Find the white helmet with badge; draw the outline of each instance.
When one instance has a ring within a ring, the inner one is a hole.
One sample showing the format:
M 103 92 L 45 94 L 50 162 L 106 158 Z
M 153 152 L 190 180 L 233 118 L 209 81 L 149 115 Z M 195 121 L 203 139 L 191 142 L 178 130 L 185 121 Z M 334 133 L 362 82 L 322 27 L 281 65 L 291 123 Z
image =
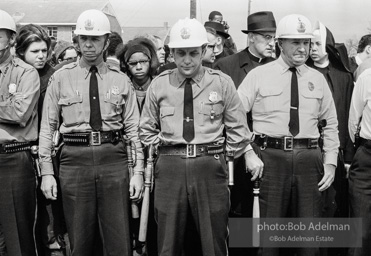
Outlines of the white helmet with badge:
M 2 10 L 0 10 L 0 29 L 7 29 L 13 31 L 15 34 L 16 32 L 16 25 L 14 19 L 6 12 Z
M 276 37 L 280 39 L 280 38 L 303 39 L 309 39 L 314 38 L 312 31 L 312 26 L 310 21 L 305 16 L 298 14 L 292 14 L 286 16 L 282 18 L 278 24 L 276 32 Z
M 180 20 L 172 26 L 170 33 L 169 48 L 182 48 L 199 47 L 203 45 L 208 43 L 207 37 L 207 33 L 205 28 L 198 20 L 194 19 L 185 18 Z
M 100 36 L 111 33 L 110 30 L 110 24 L 109 20 L 105 14 L 101 11 L 92 9 L 91 10 L 87 10 L 80 14 L 77 21 L 76 26 L 76 30 L 73 32 L 77 35 L 96 36 Z

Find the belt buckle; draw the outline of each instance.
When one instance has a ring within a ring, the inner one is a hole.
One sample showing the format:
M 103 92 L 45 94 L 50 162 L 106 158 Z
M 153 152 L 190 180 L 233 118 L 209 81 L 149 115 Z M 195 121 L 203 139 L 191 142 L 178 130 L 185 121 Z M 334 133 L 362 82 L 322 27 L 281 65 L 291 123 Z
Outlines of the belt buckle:
M 90 135 L 90 145 L 94 146 L 98 146 L 101 145 L 101 140 L 100 131 L 94 131 L 96 132 L 91 132 Z
M 196 144 L 187 144 L 186 147 L 186 158 L 192 158 L 196 157 Z
M 293 142 L 294 138 L 292 137 L 284 137 L 284 151 L 292 151 L 293 149 Z

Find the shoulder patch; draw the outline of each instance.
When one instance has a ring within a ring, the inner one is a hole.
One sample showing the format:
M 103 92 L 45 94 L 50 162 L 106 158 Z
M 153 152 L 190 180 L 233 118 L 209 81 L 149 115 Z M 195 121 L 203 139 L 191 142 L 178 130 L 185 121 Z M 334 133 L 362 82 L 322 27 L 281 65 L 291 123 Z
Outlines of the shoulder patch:
M 120 69 L 119 68 L 115 66 L 111 66 L 108 64 L 107 63 L 107 68 L 114 71 L 119 72 L 120 72 Z
M 25 62 L 21 59 L 17 57 L 14 57 L 12 61 L 14 66 L 19 66 L 25 69 L 34 69 L 34 67 L 29 64 Z

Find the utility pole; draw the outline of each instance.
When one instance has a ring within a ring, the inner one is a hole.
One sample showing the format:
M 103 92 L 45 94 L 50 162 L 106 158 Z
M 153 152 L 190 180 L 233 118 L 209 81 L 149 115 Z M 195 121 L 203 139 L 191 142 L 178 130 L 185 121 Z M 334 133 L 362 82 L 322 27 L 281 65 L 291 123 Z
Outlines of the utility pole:
M 194 18 L 196 19 L 197 17 L 197 0 L 190 0 L 190 17 L 191 19 Z
M 248 16 L 250 15 L 251 11 L 251 0 L 248 0 L 248 8 L 247 12 Z M 247 48 L 249 45 L 248 36 L 247 34 L 247 39 L 246 44 Z

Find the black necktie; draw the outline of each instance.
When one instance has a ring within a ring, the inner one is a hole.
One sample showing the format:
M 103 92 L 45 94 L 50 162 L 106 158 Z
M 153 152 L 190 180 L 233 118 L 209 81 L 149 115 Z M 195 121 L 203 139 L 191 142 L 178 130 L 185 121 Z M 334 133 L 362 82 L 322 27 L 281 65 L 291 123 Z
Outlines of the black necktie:
M 293 67 L 288 69 L 292 72 L 291 85 L 291 98 L 290 115 L 289 130 L 291 134 L 295 137 L 299 132 L 299 114 L 298 109 L 299 105 L 298 86 L 298 81 L 295 67 Z
M 102 125 L 102 121 L 100 109 L 99 96 L 98 83 L 96 74 L 97 70 L 97 66 L 91 66 L 90 70 L 91 74 L 90 79 L 89 93 L 90 105 L 90 124 L 92 128 L 94 131 L 98 131 L 101 129 Z
M 193 139 L 195 135 L 194 126 L 193 102 L 193 96 L 191 80 L 190 78 L 187 78 L 184 87 L 184 101 L 183 122 L 183 138 L 188 142 L 189 142 Z

